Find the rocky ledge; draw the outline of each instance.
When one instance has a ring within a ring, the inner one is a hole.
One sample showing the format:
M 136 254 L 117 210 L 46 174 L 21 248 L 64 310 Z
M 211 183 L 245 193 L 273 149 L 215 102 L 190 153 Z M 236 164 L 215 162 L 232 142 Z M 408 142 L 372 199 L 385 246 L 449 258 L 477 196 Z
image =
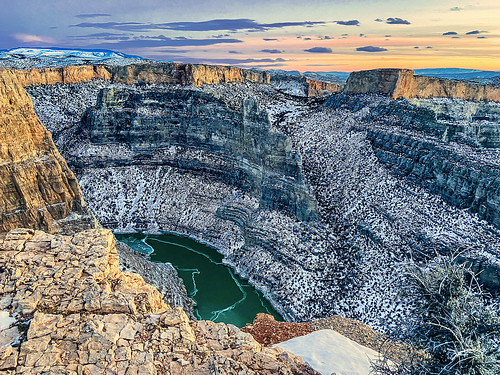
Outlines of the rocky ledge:
M 0 237 L 0 306 L 4 324 L 7 311 L 11 317 L 0 337 L 0 372 L 8 374 L 44 374 L 53 373 L 76 374 L 202 374 L 225 373 L 252 374 L 318 374 L 298 358 L 277 348 L 264 348 L 249 335 L 230 325 L 206 321 L 192 322 L 181 308 L 172 308 L 164 303 L 162 294 L 136 274 L 120 271 L 117 251 L 112 233 L 107 230 L 89 230 L 70 236 L 54 235 L 26 229 L 16 229 Z

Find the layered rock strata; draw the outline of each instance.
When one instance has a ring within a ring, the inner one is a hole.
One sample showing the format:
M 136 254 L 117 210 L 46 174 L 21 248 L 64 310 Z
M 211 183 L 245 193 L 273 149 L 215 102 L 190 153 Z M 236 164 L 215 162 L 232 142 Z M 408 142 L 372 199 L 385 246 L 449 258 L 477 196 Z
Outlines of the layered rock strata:
M 191 322 L 181 308 L 171 308 L 163 302 L 163 295 L 136 274 L 120 271 L 118 258 L 112 233 L 107 230 L 89 230 L 72 236 L 50 235 L 40 231 L 17 229 L 0 238 L 0 307 L 14 317 L 15 321 L 1 337 L 0 370 L 7 374 L 57 373 L 76 374 L 158 374 L 162 373 L 183 374 L 237 373 L 242 374 L 318 374 L 298 358 L 280 349 L 264 348 L 249 335 L 230 325 L 205 321 Z
M 69 163 L 75 167 L 87 199 L 103 224 L 121 231 L 176 232 L 210 243 L 224 255 L 224 261 L 264 293 L 286 320 L 303 321 L 336 313 L 365 322 L 385 331 L 398 318 L 407 314 L 407 304 L 396 302 L 397 285 L 406 258 L 417 258 L 424 263 L 438 254 L 447 254 L 459 248 L 485 265 L 498 263 L 498 230 L 469 211 L 457 208 L 401 174 L 396 174 L 379 160 L 366 131 L 375 127 L 388 132 L 413 131 L 421 139 L 441 139 L 431 132 L 419 132 L 413 124 L 394 127 L 390 121 L 376 124 L 363 119 L 369 109 L 363 101 L 358 109 L 317 107 L 317 102 L 285 94 L 268 85 L 245 83 L 206 85 L 196 90 L 215 95 L 234 111 L 241 111 L 242 99 L 250 96 L 269 112 L 273 124 L 292 141 L 292 146 L 303 155 L 302 169 L 318 203 L 319 221 L 304 222 L 280 210 L 262 210 L 259 197 L 213 176 L 220 168 L 219 160 L 202 148 L 164 147 L 144 159 L 125 142 L 98 144 L 90 141 L 90 133 L 82 127 L 80 119 L 92 100 L 80 100 L 81 96 L 96 98 L 106 81 L 66 86 L 57 85 L 30 89 L 35 99 L 38 114 L 54 133 Z M 472 160 L 489 160 L 490 151 L 468 147 L 462 151 Z M 201 162 L 215 167 L 203 170 L 184 169 L 184 166 Z M 168 91 L 173 87 L 151 85 L 152 89 Z M 181 160 L 178 164 L 166 165 L 163 160 Z M 127 166 L 116 163 L 117 156 L 128 162 Z M 136 90 L 149 89 L 147 84 Z M 408 120 L 414 117 L 409 111 Z
M 374 70 L 359 71 L 351 73 L 346 83 L 345 92 L 351 94 L 366 94 L 366 93 L 387 95 L 394 99 L 401 98 L 430 98 L 435 97 L 458 98 L 473 101 L 493 101 L 500 102 L 500 88 L 487 85 L 475 84 L 463 81 L 421 76 L 414 76 L 414 71 L 407 69 L 376 69 Z
M 210 95 L 195 90 L 167 90 L 149 89 L 143 90 L 110 88 L 102 90 L 99 95 L 96 108 L 87 111 L 82 120 L 83 126 L 89 129 L 91 141 L 95 144 L 124 144 L 130 146 L 133 156 L 132 160 L 174 166 L 200 174 L 209 175 L 229 185 L 235 185 L 257 197 L 263 209 L 285 209 L 302 220 L 309 220 L 317 218 L 315 201 L 302 177 L 300 155 L 292 150 L 290 140 L 272 128 L 266 112 L 261 110 L 253 99 L 244 100 L 240 110 L 233 110 L 222 101 Z M 116 166 L 131 165 L 130 156 L 120 159 L 106 161 Z M 161 152 L 166 148 L 175 148 L 174 158 L 170 157 L 168 152 Z M 192 150 L 197 150 L 198 156 L 192 154 Z
M 16 72 L 0 69 L 0 232 L 23 226 L 54 232 L 65 230 L 76 230 L 95 227 L 96 221 L 85 206 L 77 180 L 55 147 L 50 134 L 39 121 L 34 111 L 31 99 L 23 88 L 24 82 L 19 80 Z
M 416 183 L 443 197 L 446 201 L 462 209 L 468 209 L 497 227 L 500 227 L 500 166 L 497 158 L 499 145 L 497 141 L 500 130 L 497 114 L 500 109 L 500 105 L 496 103 L 473 103 L 448 99 L 417 101 L 416 105 L 404 100 L 393 100 L 365 95 L 351 95 L 339 94 L 330 97 L 325 103 L 326 107 L 346 109 L 357 113 L 363 121 L 371 124 L 367 132 L 377 157 L 400 174 L 409 178 Z M 482 150 L 480 146 L 486 147 L 492 150 Z M 485 128 L 495 130 L 487 132 Z

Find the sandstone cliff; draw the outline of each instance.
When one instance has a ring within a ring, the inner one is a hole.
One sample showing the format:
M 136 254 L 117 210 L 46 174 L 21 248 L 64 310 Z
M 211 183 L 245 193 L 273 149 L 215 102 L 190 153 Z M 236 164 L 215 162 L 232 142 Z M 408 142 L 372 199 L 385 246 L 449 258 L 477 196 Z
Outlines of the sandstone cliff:
M 164 83 L 187 84 L 191 83 L 197 86 L 205 84 L 210 84 L 236 82 L 243 82 L 247 81 L 261 83 L 269 83 L 270 79 L 269 74 L 264 71 L 255 71 L 229 66 L 202 65 L 175 63 L 167 63 L 158 62 L 146 64 L 137 64 L 125 66 L 118 66 L 110 68 L 112 75 L 111 82 L 132 84 L 137 82 L 154 83 Z
M 280 349 L 264 348 L 249 335 L 230 325 L 212 323 L 208 321 L 191 322 L 181 308 L 172 309 L 164 303 L 161 294 L 138 275 L 120 271 L 113 236 L 109 230 L 89 230 L 72 236 L 50 235 L 40 231 L 17 229 L 0 238 L 0 308 L 10 313 L 12 322 L 0 338 L 0 372 L 8 374 L 57 373 L 74 374 L 159 374 L 167 372 L 173 374 L 202 374 L 225 373 L 254 374 L 318 374 L 298 358 Z M 23 336 L 19 329 L 28 331 Z
M 374 69 L 376 70 L 359 71 L 351 73 L 346 83 L 345 92 L 351 94 L 362 94 L 366 93 L 387 95 L 394 99 L 401 98 L 426 98 L 437 97 L 458 98 L 473 101 L 493 101 L 500 102 L 500 88 L 487 85 L 482 85 L 474 84 L 462 81 L 420 76 L 414 76 L 413 70 L 403 69 Z
M 149 62 L 122 66 L 94 65 L 66 66 L 68 67 L 20 70 L 8 69 L 0 69 L 3 71 L 7 71 L 16 76 L 18 82 L 23 86 L 62 83 L 72 83 L 85 82 L 94 79 L 109 80 L 116 83 L 157 83 L 190 84 L 196 85 L 237 82 L 244 82 L 269 83 L 270 79 L 269 73 L 262 71 L 256 71 L 229 66 L 202 65 L 160 62 Z
M 341 91 L 345 85 L 340 85 L 332 83 L 314 80 L 306 78 L 306 82 L 308 90 L 307 97 L 319 97 L 327 95 L 332 93 Z
M 31 100 L 24 89 L 24 83 L 14 71 L 0 69 L 0 193 L 0 232 L 22 226 L 45 230 L 52 232 L 94 227 L 96 223 L 83 202 L 81 190 L 75 177 L 55 147 L 50 134 L 36 117 Z

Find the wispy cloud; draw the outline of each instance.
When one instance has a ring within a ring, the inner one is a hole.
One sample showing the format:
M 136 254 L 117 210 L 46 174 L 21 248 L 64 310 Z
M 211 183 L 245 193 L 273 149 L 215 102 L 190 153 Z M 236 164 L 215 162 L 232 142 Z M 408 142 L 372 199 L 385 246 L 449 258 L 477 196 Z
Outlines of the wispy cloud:
M 311 26 L 325 24 L 323 21 L 299 21 L 289 22 L 267 23 L 260 23 L 251 19 L 215 19 L 211 20 L 198 22 L 181 22 L 159 23 L 150 23 L 150 24 L 135 22 L 87 22 L 71 25 L 73 27 L 110 29 L 129 31 L 146 31 L 162 29 L 180 31 L 237 31 L 241 30 L 254 31 L 264 31 L 270 29 L 297 26 Z
M 402 24 L 407 25 L 412 23 L 407 20 L 406 20 L 396 17 L 395 18 L 392 17 L 388 18 L 387 17 L 386 23 L 389 24 Z
M 446 32 L 442 34 L 443 36 L 456 35 L 459 33 L 451 31 L 450 32 Z
M 75 15 L 75 17 L 83 19 L 91 18 L 106 17 L 110 17 L 111 15 L 112 14 L 104 13 L 88 13 L 86 14 L 81 14 Z
M 311 47 L 313 48 L 303 50 L 306 52 L 313 53 L 332 53 L 332 49 L 331 48 L 323 47 Z
M 336 23 L 340 25 L 351 26 L 359 26 L 360 22 L 357 20 L 351 20 L 345 21 L 339 20 L 341 21 L 333 21 Z
M 261 52 L 275 54 L 279 54 L 284 52 L 284 51 L 276 49 L 263 49 L 259 51 Z
M 475 35 L 483 33 L 487 33 L 487 31 L 474 30 L 474 31 L 467 32 L 465 35 Z
M 450 11 L 460 11 L 464 9 L 457 6 L 450 8 Z
M 363 46 L 365 47 L 360 47 L 356 48 L 356 51 L 369 52 L 381 52 L 388 51 L 386 48 L 374 46 Z
M 103 48 L 120 50 L 121 49 L 143 48 L 160 47 L 174 47 L 197 46 L 206 46 L 218 44 L 233 43 L 242 43 L 242 40 L 236 39 L 221 39 L 217 38 L 213 39 L 190 39 L 182 37 L 174 38 L 169 38 L 162 36 L 155 37 L 149 37 L 139 38 L 115 42 L 104 42 L 90 47 L 95 48 Z
M 55 39 L 48 37 L 40 35 L 36 35 L 21 33 L 16 33 L 12 35 L 15 39 L 24 43 L 38 43 L 49 44 L 53 44 L 57 43 Z

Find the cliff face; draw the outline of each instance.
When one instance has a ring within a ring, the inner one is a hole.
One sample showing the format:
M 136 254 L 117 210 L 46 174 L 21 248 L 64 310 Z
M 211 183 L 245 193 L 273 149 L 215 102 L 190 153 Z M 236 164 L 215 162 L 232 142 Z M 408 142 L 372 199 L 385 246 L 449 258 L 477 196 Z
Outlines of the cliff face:
M 147 64 L 137 64 L 125 66 L 119 66 L 111 68 L 112 75 L 111 82 L 131 84 L 139 82 L 152 83 L 164 83 L 187 84 L 191 83 L 197 86 L 205 84 L 210 84 L 236 82 L 243 82 L 247 81 L 259 83 L 269 83 L 270 79 L 269 74 L 263 71 L 255 71 L 229 66 L 221 66 L 201 65 L 174 63 L 151 63 Z
M 376 70 L 359 71 L 351 73 L 346 83 L 345 92 L 349 94 L 363 94 L 368 93 L 385 95 L 395 99 L 402 97 L 405 98 L 430 98 L 435 97 L 458 98 L 473 101 L 493 101 L 500 102 L 500 88 L 487 85 L 477 85 L 461 81 L 420 76 L 414 76 L 413 70 L 403 69 L 374 69 Z
M 366 133 L 378 158 L 398 174 L 406 177 L 418 184 L 427 188 L 433 193 L 441 195 L 444 200 L 462 209 L 468 209 L 498 228 L 500 227 L 500 167 L 496 158 L 500 128 L 496 116 L 500 106 L 495 103 L 474 103 L 452 100 L 417 101 L 415 105 L 405 100 L 391 100 L 387 98 L 358 95 L 337 94 L 331 97 L 325 102 L 325 106 L 345 109 L 355 112 L 366 122 Z
M 244 99 L 241 110 L 230 109 L 224 102 L 206 93 L 188 90 L 164 90 L 151 89 L 141 90 L 112 88 L 103 89 L 99 95 L 97 107 L 88 111 L 82 119 L 82 124 L 89 129 L 92 142 L 98 144 L 125 144 L 130 146 L 135 155 L 132 160 L 142 159 L 147 164 L 160 162 L 155 154 L 168 147 L 180 148 L 173 157 L 164 152 L 161 163 L 212 176 L 225 183 L 237 186 L 259 198 L 263 209 L 286 209 L 302 220 L 316 218 L 315 200 L 310 194 L 302 176 L 300 155 L 293 151 L 287 137 L 271 128 L 267 113 L 259 108 L 253 99 Z M 130 157 L 121 160 L 109 161 L 116 165 L 130 165 Z
M 147 374 L 169 373 L 176 374 L 233 373 L 237 371 L 249 374 L 318 374 L 298 358 L 277 348 L 264 348 L 249 335 L 232 326 L 207 321 L 191 322 L 181 308 L 172 308 L 164 303 L 162 295 L 138 275 L 119 271 L 118 258 L 112 233 L 107 230 L 89 230 L 70 236 L 50 235 L 40 231 L 17 229 L 0 238 L 0 309 L 12 316 L 0 339 L 0 372 L 8 374 L 59 373 L 100 374 L 108 373 Z M 19 330 L 27 331 L 25 337 Z
M 306 82 L 308 89 L 307 97 L 319 97 L 331 94 L 332 93 L 337 92 L 342 90 L 344 86 L 326 82 L 314 80 L 306 78 Z
M 6 231 L 21 226 L 47 230 L 53 232 L 94 227 L 96 223 L 83 202 L 81 190 L 75 177 L 57 150 L 50 135 L 37 118 L 30 98 L 23 87 L 24 82 L 19 80 L 15 72 L 7 70 L 0 70 L 0 193 L 0 231 Z

